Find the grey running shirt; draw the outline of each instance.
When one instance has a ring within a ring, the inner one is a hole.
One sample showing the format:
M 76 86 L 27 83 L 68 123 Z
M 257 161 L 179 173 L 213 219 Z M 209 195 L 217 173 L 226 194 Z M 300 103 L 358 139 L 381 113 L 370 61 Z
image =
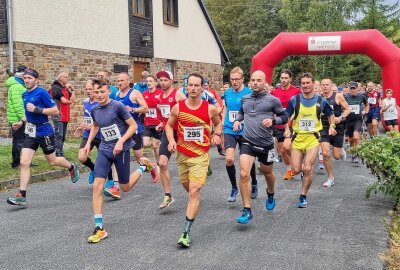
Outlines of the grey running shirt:
M 105 151 L 112 152 L 118 139 L 112 139 L 116 137 L 114 135 L 115 131 L 111 128 L 107 130 L 103 128 L 113 127 L 115 124 L 120 133 L 121 137 L 125 134 L 128 129 L 128 126 L 125 121 L 126 120 L 132 117 L 131 115 L 122 103 L 111 99 L 111 102 L 104 106 L 97 106 L 92 109 L 91 114 L 94 122 L 104 131 L 111 135 L 111 139 L 108 142 L 101 131 L 102 135 L 101 141 L 99 149 Z M 123 151 L 128 150 L 135 144 L 130 137 L 123 145 Z
M 243 138 L 253 144 L 259 146 L 268 146 L 274 143 L 273 136 L 273 126 L 268 128 L 262 125 L 262 121 L 267 118 L 270 119 L 274 119 L 276 114 L 281 114 L 284 110 L 281 103 L 279 99 L 265 92 L 258 94 L 254 93 L 244 96 L 241 101 L 242 105 L 242 108 L 238 115 L 237 120 L 245 119 L 244 120 L 245 123 L 243 133 Z

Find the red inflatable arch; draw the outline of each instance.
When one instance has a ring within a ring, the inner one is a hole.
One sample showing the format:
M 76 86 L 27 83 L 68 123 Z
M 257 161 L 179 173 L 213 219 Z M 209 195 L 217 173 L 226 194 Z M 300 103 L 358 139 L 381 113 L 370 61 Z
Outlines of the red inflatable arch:
M 256 70 L 261 70 L 265 72 L 267 78 L 267 82 L 271 84 L 273 71 L 274 67 L 286 57 L 290 55 L 316 55 L 339 54 L 364 54 L 368 56 L 382 68 L 382 79 L 383 89 L 390 88 L 394 90 L 393 96 L 400 103 L 400 49 L 390 41 L 380 32 L 376 30 L 362 30 L 358 31 L 332 32 L 308 33 L 281 33 L 274 38 L 271 42 L 253 57 L 252 66 L 252 72 Z

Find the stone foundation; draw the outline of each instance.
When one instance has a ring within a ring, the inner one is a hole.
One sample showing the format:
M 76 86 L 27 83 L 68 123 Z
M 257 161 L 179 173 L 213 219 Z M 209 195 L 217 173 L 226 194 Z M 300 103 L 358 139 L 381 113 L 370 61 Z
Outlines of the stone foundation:
M 150 74 L 155 74 L 158 70 L 165 69 L 166 59 L 155 59 L 136 57 L 126 55 L 96 51 L 44 45 L 16 42 L 14 45 L 14 66 L 24 65 L 36 69 L 40 74 L 40 85 L 48 90 L 58 74 L 62 71 L 68 72 L 70 77 L 70 83 L 76 88 L 77 102 L 72 106 L 71 115 L 72 119 L 68 126 L 70 132 L 75 130 L 76 124 L 82 122 L 83 110 L 82 101 L 84 97 L 84 85 L 87 80 L 95 77 L 98 71 L 106 69 L 112 72 L 114 64 L 127 65 L 129 69 L 129 74 L 132 75 L 134 62 L 147 62 Z M 223 67 L 220 65 L 176 60 L 174 68 L 176 87 L 180 86 L 183 76 L 193 72 L 199 72 L 211 82 L 211 86 L 217 89 L 222 85 L 223 73 Z M 0 85 L 0 137 L 9 137 L 9 127 L 6 120 L 7 90 L 3 82 L 8 78 L 6 71 L 8 67 L 8 48 L 7 44 L 0 44 L 0 77 L 3 81 Z M 112 79 L 115 85 L 116 74 L 113 74 Z

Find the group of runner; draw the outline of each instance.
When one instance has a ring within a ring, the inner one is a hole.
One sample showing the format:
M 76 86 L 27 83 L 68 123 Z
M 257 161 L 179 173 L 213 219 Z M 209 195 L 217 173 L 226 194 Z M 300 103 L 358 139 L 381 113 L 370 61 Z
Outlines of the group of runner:
M 265 74 L 259 70 L 251 74 L 250 89 L 244 85 L 244 71 L 238 66 L 230 71 L 231 87 L 224 91 L 222 100 L 206 86 L 208 82 L 198 72 L 188 75 L 183 89 L 173 87 L 173 75 L 168 71 L 160 71 L 147 77 L 147 90 L 142 92 L 130 86 L 130 78 L 126 72 L 117 75 L 118 92 L 112 91 L 110 83 L 100 72 L 97 78 L 85 83 L 84 116 L 74 135 L 82 137 L 78 158 L 90 171 L 87 182 L 93 185 L 93 209 L 95 229 L 88 239 L 89 243 L 98 243 L 108 235 L 103 225 L 103 194 L 116 199 L 121 199 L 120 189 L 125 192 L 131 190 L 145 172 L 149 172 L 154 183 L 161 179 L 164 194 L 159 208 L 163 209 L 173 204 L 175 200 L 172 195 L 169 161 L 173 153 L 177 151 L 177 162 L 180 181 L 189 195 L 183 232 L 177 243 L 184 247 L 190 246 L 190 229 L 199 211 L 201 190 L 210 174 L 210 146 L 223 144 L 225 152 L 219 147 L 220 154 L 224 154 L 226 159 L 226 171 L 232 187 L 227 201 L 235 202 L 240 191 L 243 204 L 243 211 L 236 221 L 241 224 L 248 224 L 252 218 L 251 202 L 258 194 L 255 159 L 260 162 L 260 170 L 265 178 L 267 185 L 265 206 L 270 212 L 276 205 L 274 184 L 276 179 L 273 169 L 275 158 L 275 138 L 277 142 L 277 148 L 286 166 L 285 180 L 291 180 L 294 175 L 301 174 L 303 183 L 301 192 L 298 198 L 297 207 L 304 208 L 308 206 L 307 195 L 313 179 L 313 167 L 321 147 L 328 178 L 324 185 L 328 187 L 334 184 L 332 164 L 330 159 L 332 146 L 334 159 L 344 158 L 346 154 L 343 148 L 345 125 L 352 147 L 358 143 L 363 112 L 369 113 L 371 104 L 382 102 L 373 90 L 368 92 L 369 99 L 356 93 L 357 83 L 350 82 L 350 94 L 346 97 L 332 90 L 332 81 L 326 78 L 321 81 L 322 96 L 315 93 L 315 79 L 309 72 L 301 75 L 301 90 L 291 85 L 292 73 L 287 69 L 280 71 L 281 86 L 269 93 Z M 29 167 L 36 150 L 41 147 L 49 163 L 69 169 L 73 184 L 79 179 L 78 166 L 54 155 L 54 131 L 47 116 L 59 114 L 58 109 L 46 90 L 39 86 L 39 73 L 32 69 L 26 69 L 23 76 L 27 91 L 23 94 L 26 116 L 18 125 L 26 124 L 26 137 L 21 156 L 21 186 L 17 194 L 6 201 L 13 205 L 26 205 L 26 192 L 30 174 Z M 236 146 L 240 147 L 240 178 L 238 187 L 236 177 L 235 156 Z M 393 109 L 397 106 L 395 101 L 383 104 L 382 111 L 387 115 L 394 114 Z M 143 147 L 153 147 L 155 163 L 143 156 Z M 130 166 L 130 151 L 132 147 L 138 168 L 131 173 Z M 88 155 L 95 145 L 98 149 L 95 164 Z M 370 122 L 374 125 L 375 109 Z M 388 119 L 392 125 L 398 126 L 394 120 Z M 386 93 L 390 101 L 390 90 Z

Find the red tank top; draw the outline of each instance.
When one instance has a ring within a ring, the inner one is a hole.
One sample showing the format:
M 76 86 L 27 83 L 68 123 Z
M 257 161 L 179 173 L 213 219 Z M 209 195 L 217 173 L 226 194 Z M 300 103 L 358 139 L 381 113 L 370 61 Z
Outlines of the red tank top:
M 211 120 L 209 116 L 208 107 L 209 106 L 208 102 L 203 100 L 201 105 L 198 109 L 194 110 L 188 108 L 185 101 L 179 102 L 178 127 L 178 133 L 177 150 L 184 154 L 188 156 L 196 157 L 208 152 L 210 148 Z
M 162 89 L 156 88 L 154 92 L 152 93 L 148 90 L 143 93 L 143 96 L 148 106 L 149 111 L 145 114 L 144 121 L 144 125 L 147 126 L 156 126 L 160 124 L 161 114 L 159 110 L 157 108 L 158 102 L 163 93 Z
M 176 94 L 177 90 L 175 87 L 170 94 L 166 97 L 164 97 L 162 93 L 160 96 L 159 102 L 159 106 L 158 109 L 161 116 L 160 120 L 161 120 L 164 125 L 165 126 L 168 121 L 172 107 L 177 103 L 176 100 Z M 173 128 L 176 129 L 176 127 Z

